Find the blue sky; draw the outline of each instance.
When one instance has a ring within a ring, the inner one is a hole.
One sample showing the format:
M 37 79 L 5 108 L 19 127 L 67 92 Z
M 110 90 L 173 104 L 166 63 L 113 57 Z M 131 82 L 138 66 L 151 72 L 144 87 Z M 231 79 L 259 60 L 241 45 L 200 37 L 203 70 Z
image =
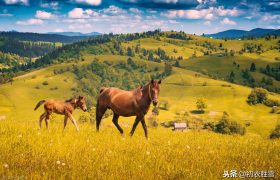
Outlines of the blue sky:
M 213 33 L 229 29 L 242 29 L 249 30 L 257 27 L 264 28 L 280 28 L 280 0 L 59 0 L 55 1 L 51 0 L 0 0 L 0 31 L 4 31 L 15 30 L 25 32 L 37 32 L 41 33 L 50 32 L 84 32 L 119 33 L 140 32 L 157 29 L 182 31 L 199 34 L 206 33 Z

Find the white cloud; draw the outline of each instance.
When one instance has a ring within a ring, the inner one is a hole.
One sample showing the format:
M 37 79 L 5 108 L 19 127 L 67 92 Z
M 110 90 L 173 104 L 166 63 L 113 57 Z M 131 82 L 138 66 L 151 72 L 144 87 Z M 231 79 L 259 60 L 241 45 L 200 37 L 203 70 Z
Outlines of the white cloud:
M 51 13 L 45 11 L 37 10 L 36 13 L 35 17 L 39 19 L 51 19 L 56 18 L 54 17 L 56 16 Z
M 161 15 L 170 18 L 176 18 L 193 19 L 204 19 L 211 20 L 215 18 L 215 16 L 237 16 L 241 14 L 241 11 L 236 9 L 237 8 L 229 9 L 224 9 L 224 7 L 222 6 L 217 7 L 219 8 L 211 7 L 207 8 L 209 9 L 204 9 L 196 10 L 198 9 L 186 10 L 170 10 L 166 12 L 162 12 Z
M 134 13 L 138 14 L 142 13 L 142 11 L 136 8 L 129 8 L 129 12 L 130 11 Z
M 167 21 L 171 24 L 179 24 L 179 22 L 175 20 L 169 20 Z
M 224 7 L 222 6 L 217 7 L 219 8 L 215 8 L 215 11 L 218 16 L 238 16 L 241 12 L 235 8 L 231 9 L 224 9 Z
M 102 2 L 102 0 L 75 0 L 76 3 L 86 4 L 94 6 L 97 6 L 101 4 Z
M 92 28 L 92 25 L 90 24 L 71 24 L 73 25 L 69 25 L 69 29 L 75 29 L 73 30 L 78 29 L 87 29 Z
M 231 20 L 228 18 L 224 18 L 221 22 L 221 24 L 228 25 L 236 25 L 236 22 Z
M 98 16 L 98 13 L 90 9 L 84 10 L 81 8 L 74 8 L 74 9 L 69 12 L 68 11 L 68 16 L 69 18 L 78 19 L 90 18 L 91 17 Z
M 63 29 L 59 28 L 57 29 L 56 29 L 52 32 L 65 32 Z
M 48 8 L 55 9 L 55 10 L 59 9 L 59 3 L 57 2 L 52 2 L 48 3 L 42 3 L 41 6 L 43 8 Z
M 112 5 L 111 5 L 107 8 L 102 10 L 103 13 L 111 15 L 117 15 L 121 14 L 126 13 L 126 11 L 116 6 Z
M 40 25 L 44 24 L 44 21 L 40 19 L 35 19 L 34 18 L 24 21 L 17 21 L 16 24 L 19 25 Z
M 209 26 L 211 26 L 212 22 L 211 24 L 211 21 L 206 21 L 202 24 Z
M 264 21 L 271 21 L 279 19 L 278 20 L 280 19 L 280 15 L 275 15 L 277 14 L 273 15 L 268 13 L 266 13 L 262 16 L 261 20 Z
M 213 15 L 208 15 L 211 14 L 213 12 L 213 8 L 208 8 L 210 9 L 194 10 L 171 10 L 164 13 L 162 13 L 160 14 L 169 18 L 177 18 L 194 19 L 209 19 L 213 18 Z
M 27 0 L 3 0 L 5 4 L 10 4 L 8 5 L 15 4 L 28 5 L 29 5 L 29 1 Z
M 3 13 L 0 13 L 0 17 L 10 17 L 15 16 L 13 14 L 9 13 L 7 9 L 5 9 L 1 12 Z

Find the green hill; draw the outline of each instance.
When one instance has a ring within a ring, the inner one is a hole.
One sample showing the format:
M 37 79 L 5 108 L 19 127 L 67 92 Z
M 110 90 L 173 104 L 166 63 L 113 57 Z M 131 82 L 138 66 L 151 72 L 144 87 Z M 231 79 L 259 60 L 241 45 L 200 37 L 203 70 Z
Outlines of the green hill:
M 249 105 L 246 100 L 253 86 L 261 86 L 270 90 L 267 98 L 280 100 L 280 95 L 276 93 L 279 88 L 279 61 L 274 57 L 279 57 L 278 39 L 265 40 L 261 39 L 250 41 L 227 40 L 218 40 L 177 32 L 165 32 L 156 31 L 139 34 L 115 35 L 106 35 L 85 41 L 63 46 L 32 62 L 1 71 L 0 102 L 0 147 L 2 156 L 0 156 L 0 177 L 17 177 L 29 179 L 38 179 L 43 177 L 49 179 L 58 179 L 79 178 L 86 175 L 88 179 L 114 179 L 118 174 L 121 179 L 221 179 L 225 170 L 262 170 L 273 171 L 276 175 L 280 173 L 279 158 L 279 140 L 272 140 L 268 138 L 271 132 L 280 121 L 279 113 L 271 113 L 271 108 L 263 104 Z M 135 134 L 132 138 L 128 137 L 135 117 L 120 117 L 119 121 L 125 132 L 122 137 L 112 123 L 112 117 L 109 112 L 102 122 L 100 132 L 96 133 L 94 123 L 94 114 L 96 99 L 101 86 L 111 86 L 127 89 L 133 89 L 148 82 L 153 78 L 162 79 L 158 109 L 151 108 L 146 116 L 150 140 L 145 140 L 142 128 L 138 126 Z M 70 122 L 62 134 L 63 116 L 52 114 L 49 130 L 37 130 L 39 117 L 44 112 L 42 107 L 35 111 L 34 107 L 41 99 L 57 99 L 64 100 L 80 94 L 87 96 L 88 106 L 92 108 L 90 112 L 75 111 L 74 115 L 81 130 L 78 134 Z M 219 134 L 204 128 L 206 124 L 221 122 L 226 114 L 229 121 L 236 122 L 246 129 L 245 135 L 233 135 Z M 168 126 L 176 121 L 186 122 L 189 129 L 183 132 L 172 131 Z M 202 98 L 208 106 L 204 112 L 198 111 L 196 101 Z M 153 115 L 152 110 L 158 110 L 158 116 Z M 256 68 L 251 68 L 253 62 Z

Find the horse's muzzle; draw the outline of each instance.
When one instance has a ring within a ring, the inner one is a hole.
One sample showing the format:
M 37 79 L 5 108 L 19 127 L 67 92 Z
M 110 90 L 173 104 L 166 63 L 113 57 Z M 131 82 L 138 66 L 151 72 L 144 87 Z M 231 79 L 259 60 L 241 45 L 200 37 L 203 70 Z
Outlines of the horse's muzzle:
M 87 112 L 87 108 L 82 110 L 85 112 Z

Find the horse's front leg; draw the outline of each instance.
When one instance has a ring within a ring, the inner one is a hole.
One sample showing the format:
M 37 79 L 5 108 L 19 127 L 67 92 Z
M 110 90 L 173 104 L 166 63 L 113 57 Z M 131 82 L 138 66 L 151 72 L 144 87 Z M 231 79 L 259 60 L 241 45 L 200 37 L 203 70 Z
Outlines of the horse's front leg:
M 79 132 L 80 131 L 78 127 L 77 123 L 73 116 L 72 117 L 71 113 L 67 113 L 67 115 L 70 119 L 74 125 L 77 131 Z
M 133 125 L 132 130 L 131 130 L 130 134 L 132 137 L 137 126 L 141 119 L 143 119 L 143 117 L 141 116 L 137 116 Z
M 148 140 L 148 135 L 147 128 L 144 117 L 141 121 L 141 123 L 145 133 L 145 136 Z

